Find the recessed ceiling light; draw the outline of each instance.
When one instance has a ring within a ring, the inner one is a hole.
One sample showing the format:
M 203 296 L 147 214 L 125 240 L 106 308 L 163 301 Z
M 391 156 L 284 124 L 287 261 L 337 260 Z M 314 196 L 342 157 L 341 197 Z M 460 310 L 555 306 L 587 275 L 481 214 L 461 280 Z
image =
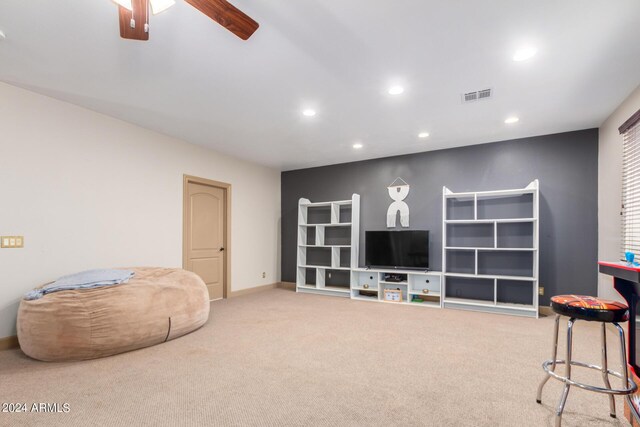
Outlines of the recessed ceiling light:
M 316 115 L 316 111 L 312 109 L 304 109 L 302 113 L 303 115 L 308 117 L 312 117 Z
M 354 149 L 359 149 L 363 148 L 363 144 L 361 143 L 356 143 L 352 145 Z
M 418 134 L 418 137 L 421 138 L 425 138 L 429 137 L 429 133 L 427 132 L 422 132 Z
M 517 50 L 516 51 L 513 56 L 513 60 L 518 62 L 527 60 L 533 57 L 537 53 L 537 49 L 533 47 L 529 46 L 525 47 L 522 47 Z
M 388 93 L 392 95 L 398 95 L 403 93 L 404 92 L 404 88 L 403 87 L 398 85 L 393 85 L 395 86 L 391 86 L 388 90 Z
M 506 124 L 513 124 L 519 121 L 519 118 L 515 116 L 513 116 L 508 118 L 503 122 Z

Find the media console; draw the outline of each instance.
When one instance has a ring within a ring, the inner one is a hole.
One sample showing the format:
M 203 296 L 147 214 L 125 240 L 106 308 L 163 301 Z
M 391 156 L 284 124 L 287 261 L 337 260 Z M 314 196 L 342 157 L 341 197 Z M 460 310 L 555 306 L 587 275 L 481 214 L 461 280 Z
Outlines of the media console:
M 357 268 L 352 270 L 351 277 L 351 299 L 385 302 L 384 295 L 385 289 L 400 290 L 402 297 L 400 301 L 392 303 L 399 304 L 420 305 L 434 307 L 442 307 L 441 293 L 442 273 L 431 271 L 388 269 L 373 269 Z M 391 281 L 390 276 L 395 276 Z

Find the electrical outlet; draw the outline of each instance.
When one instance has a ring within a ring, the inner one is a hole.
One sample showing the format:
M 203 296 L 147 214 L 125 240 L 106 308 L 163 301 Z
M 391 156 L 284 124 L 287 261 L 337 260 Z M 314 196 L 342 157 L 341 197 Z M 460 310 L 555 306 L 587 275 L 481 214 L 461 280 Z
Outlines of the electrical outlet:
M 24 246 L 24 237 L 22 236 L 4 236 L 0 237 L 0 247 L 3 248 L 23 248 Z
M 266 272 L 262 272 L 262 278 L 266 278 Z
M 540 296 L 544 295 L 544 287 L 539 287 L 539 294 Z

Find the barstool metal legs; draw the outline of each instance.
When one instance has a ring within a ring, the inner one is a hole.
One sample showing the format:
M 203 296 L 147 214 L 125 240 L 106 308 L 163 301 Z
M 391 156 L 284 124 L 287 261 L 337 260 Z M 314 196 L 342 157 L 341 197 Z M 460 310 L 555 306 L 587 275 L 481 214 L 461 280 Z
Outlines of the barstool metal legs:
M 575 320 L 574 318 L 570 318 L 568 322 L 567 337 L 567 354 L 565 362 L 565 369 L 566 367 L 565 375 L 566 379 L 571 380 L 572 342 L 572 330 Z M 557 410 L 556 415 L 556 421 L 555 423 L 556 427 L 560 427 L 562 415 L 564 408 L 568 395 L 570 388 L 570 384 L 566 381 Z
M 621 354 L 622 370 L 623 380 L 625 385 L 629 385 L 628 374 L 627 364 L 626 351 L 626 347 L 624 331 L 622 327 L 617 323 L 612 323 L 617 329 L 619 333 Z
M 608 375 L 607 345 L 606 342 L 606 324 L 603 322 L 601 325 L 602 335 L 602 375 L 605 385 L 607 389 L 611 389 L 611 387 Z M 610 394 L 609 397 L 610 411 L 610 415 L 612 418 L 616 418 L 615 403 L 615 399 L 614 395 Z
M 552 345 L 552 364 L 551 371 L 555 371 L 556 365 L 557 355 L 558 341 L 559 321 L 561 316 L 556 314 L 555 319 L 554 333 Z M 536 399 L 537 403 L 541 404 L 542 391 L 546 383 L 550 379 L 550 375 L 545 375 L 545 377 L 540 384 L 538 388 L 537 397 Z
M 588 390 L 609 395 L 610 411 L 611 417 L 615 418 L 615 400 L 614 395 L 628 395 L 637 391 L 639 387 L 629 378 L 627 369 L 626 346 L 624 330 L 618 323 L 612 322 L 618 331 L 620 342 L 620 352 L 622 368 L 621 373 L 608 368 L 608 359 L 606 339 L 606 323 L 602 321 L 601 337 L 602 341 L 601 346 L 602 366 L 594 365 L 572 360 L 572 331 L 576 318 L 569 318 L 567 332 L 567 352 L 565 361 L 557 359 L 558 336 L 560 314 L 556 315 L 552 351 L 552 359 L 545 361 L 542 366 L 547 375 L 539 385 L 536 402 L 541 403 L 542 391 L 550 376 L 563 382 L 564 386 L 561 397 L 556 410 L 555 427 L 561 427 L 562 416 L 571 385 Z M 604 388 L 571 380 L 571 369 L 572 365 L 600 371 L 605 384 Z M 624 381 L 624 387 L 612 389 L 609 379 L 610 374 Z M 565 376 L 555 373 L 555 367 L 565 364 Z

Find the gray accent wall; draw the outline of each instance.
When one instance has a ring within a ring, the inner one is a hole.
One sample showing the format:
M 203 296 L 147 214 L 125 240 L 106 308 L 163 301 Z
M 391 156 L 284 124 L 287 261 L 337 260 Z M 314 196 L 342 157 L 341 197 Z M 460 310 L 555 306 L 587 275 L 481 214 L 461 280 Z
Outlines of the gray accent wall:
M 396 177 L 401 177 L 412 187 L 406 201 L 410 210 L 410 229 L 426 229 L 430 231 L 430 265 L 432 270 L 442 270 L 442 187 L 446 186 L 455 192 L 493 190 L 525 187 L 531 180 L 540 179 L 540 286 L 545 287 L 545 295 L 539 299 L 542 305 L 549 304 L 549 296 L 566 293 L 597 294 L 598 168 L 598 129 L 585 130 L 371 160 L 283 172 L 281 181 L 282 223 L 282 281 L 295 282 L 296 262 L 297 202 L 302 197 L 315 201 L 341 200 L 350 198 L 353 192 L 361 195 L 360 264 L 364 265 L 364 230 L 386 230 L 386 212 L 391 201 L 386 188 Z

